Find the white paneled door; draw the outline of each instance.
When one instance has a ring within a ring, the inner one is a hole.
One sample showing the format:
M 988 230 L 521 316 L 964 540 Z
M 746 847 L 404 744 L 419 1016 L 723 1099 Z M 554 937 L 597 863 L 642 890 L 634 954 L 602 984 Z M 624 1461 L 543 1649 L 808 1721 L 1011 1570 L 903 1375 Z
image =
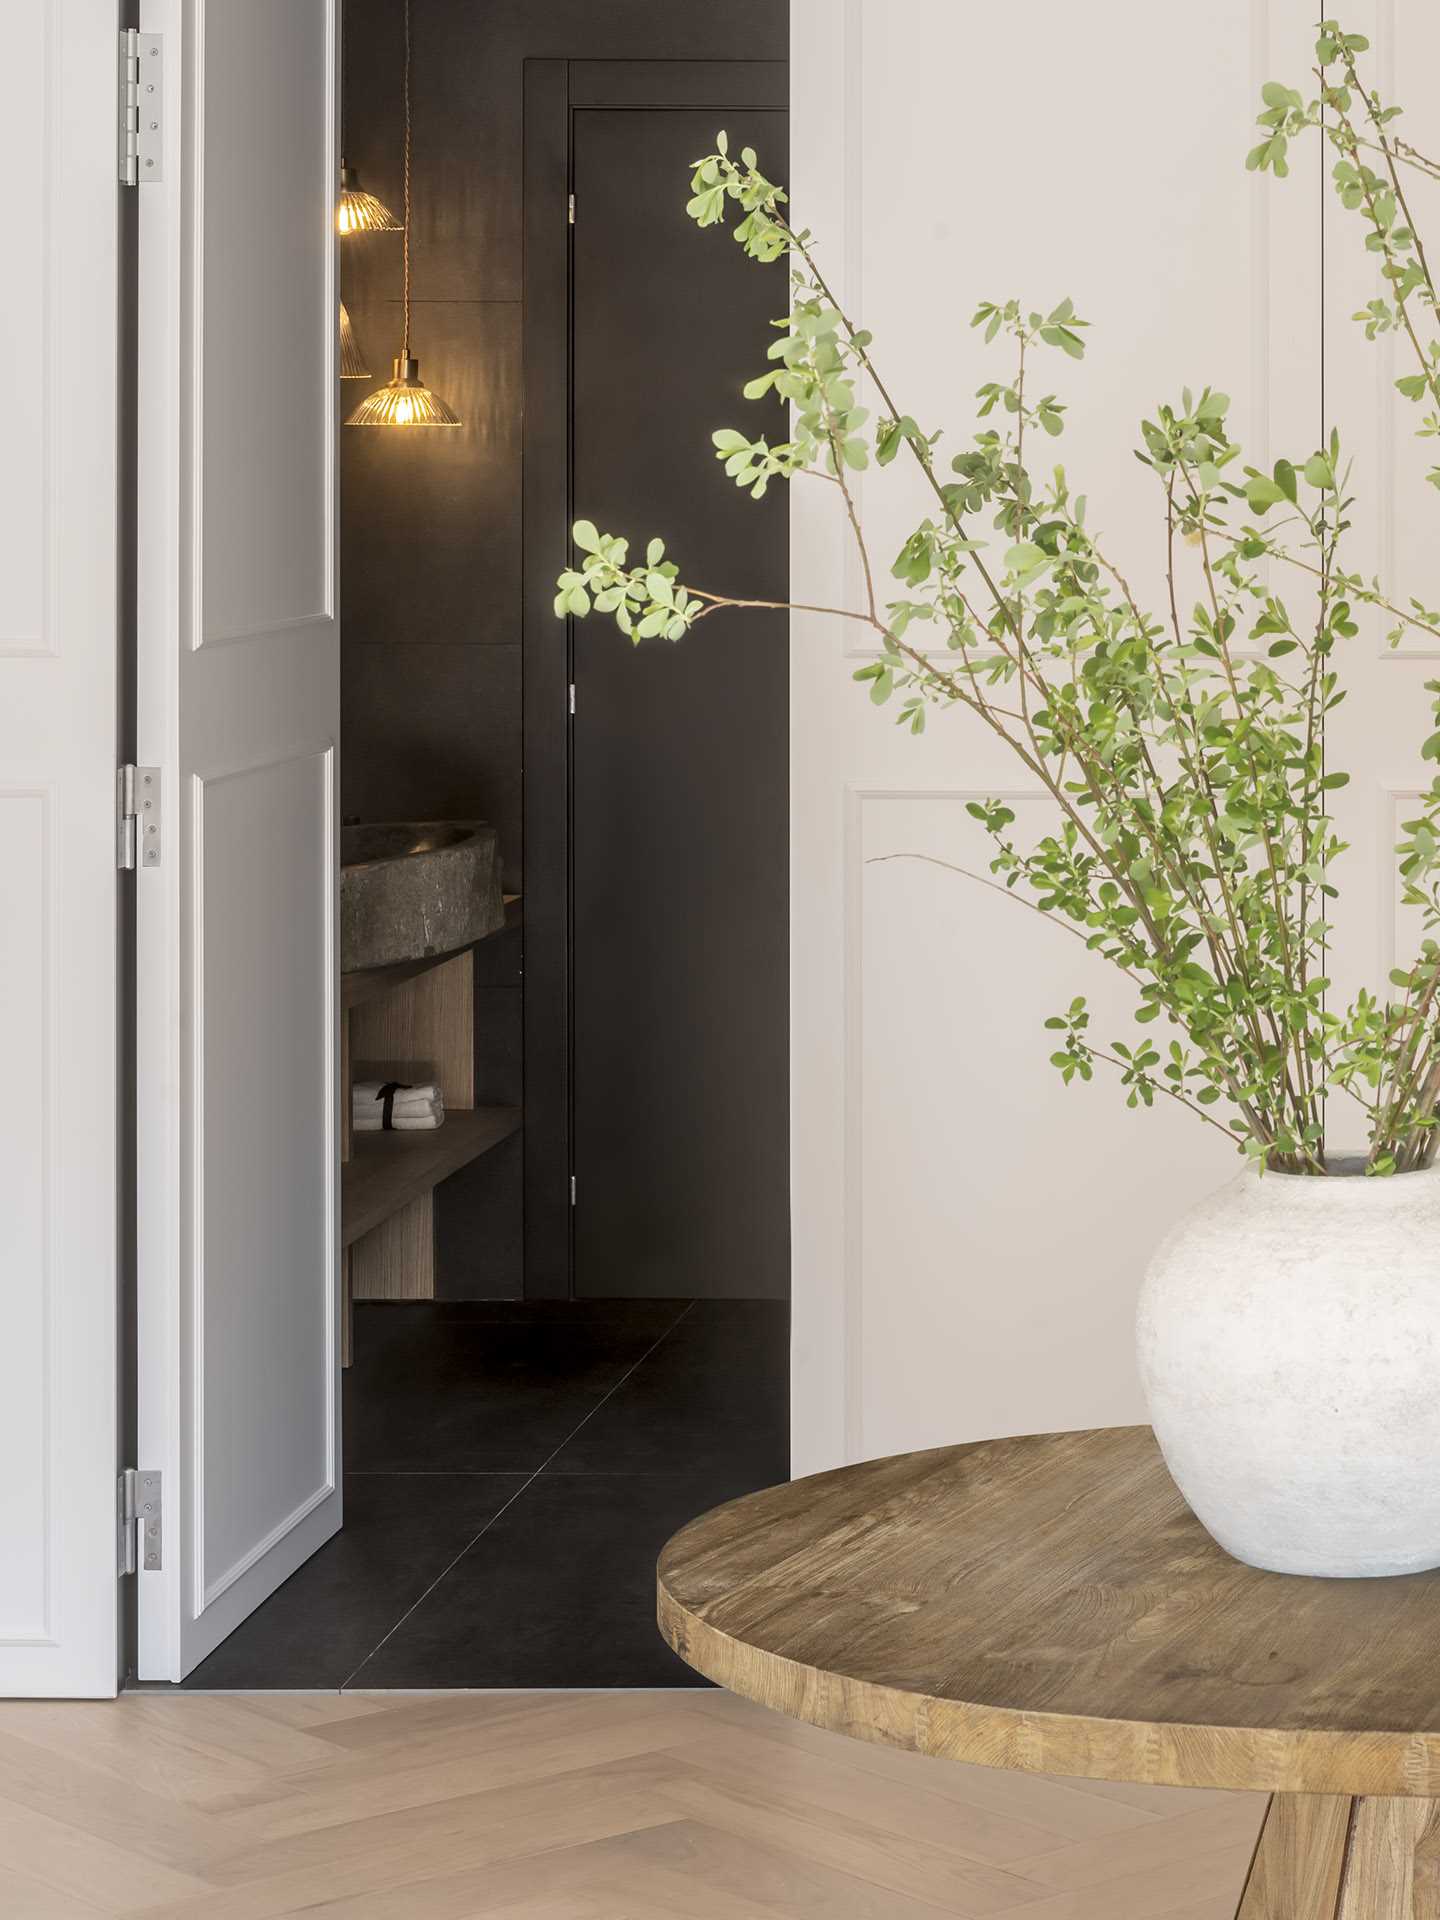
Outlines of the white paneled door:
M 338 0 L 145 0 L 141 30 L 163 36 L 166 140 L 163 180 L 140 190 L 139 674 L 138 759 L 163 770 L 163 860 L 139 871 L 139 1464 L 164 1474 L 165 1536 L 161 1569 L 139 1571 L 139 1676 L 178 1681 L 339 1526 L 336 841 L 338 693 L 335 182 Z
M 1048 817 L 1023 768 L 962 713 L 939 716 L 919 741 L 901 732 L 849 680 L 864 656 L 841 623 L 802 616 L 792 623 L 792 1104 L 795 1469 L 982 1436 L 1141 1419 L 1132 1354 L 1133 1299 L 1148 1251 L 1181 1210 L 1228 1175 L 1230 1156 L 1182 1113 L 1130 1113 L 1113 1084 L 1061 1085 L 1042 1022 L 1084 991 L 1106 1036 L 1129 1028 L 1126 989 L 1043 921 L 933 865 L 884 857 L 918 853 L 972 867 L 989 856 L 966 802 L 1005 793 L 1024 828 Z M 1314 10 L 1282 0 L 1212 0 L 1197 40 L 1181 10 L 1141 0 L 984 7 L 945 0 L 795 0 L 793 196 L 899 407 L 946 434 L 942 455 L 970 441 L 980 382 L 1011 378 L 1007 361 L 967 325 L 981 298 L 1047 309 L 1067 295 L 1092 326 L 1082 364 L 1053 354 L 1040 375 L 1070 408 L 1056 452 L 1137 589 L 1153 601 L 1165 562 L 1153 478 L 1133 458 L 1140 420 L 1162 400 L 1208 383 L 1235 396 L 1231 422 L 1258 467 L 1317 443 L 1321 425 L 1320 152 L 1297 153 L 1295 177 L 1279 186 L 1244 170 L 1265 80 L 1301 83 L 1312 62 Z M 827 487 L 793 489 L 792 591 L 799 601 L 859 607 L 864 591 Z M 928 509 L 900 463 L 860 477 L 867 533 L 885 563 Z
M 6 3 L 0 12 L 11 57 L 23 44 L 25 81 L 7 89 L 7 144 L 19 167 L 6 198 L 6 274 L 0 296 L 0 354 L 7 369 L 4 449 L 0 464 L 0 1036 L 0 1314 L 0 1694 L 108 1695 L 116 1689 L 117 880 L 114 830 L 117 715 L 117 443 L 118 187 L 116 163 L 116 14 L 113 0 L 59 0 L 37 9 Z

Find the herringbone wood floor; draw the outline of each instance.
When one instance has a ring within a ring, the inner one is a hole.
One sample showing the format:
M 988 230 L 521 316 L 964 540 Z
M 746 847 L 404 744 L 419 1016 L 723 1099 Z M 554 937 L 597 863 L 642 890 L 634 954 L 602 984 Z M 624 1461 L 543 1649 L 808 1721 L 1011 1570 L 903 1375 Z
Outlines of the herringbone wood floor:
M 1029 1920 L 1231 1920 L 1263 1808 L 1258 1796 L 1094 1784 L 1006 1774 L 897 1754 L 790 1723 L 717 1692 L 617 1694 L 134 1694 L 113 1703 L 0 1704 L 0 1913 L 7 1920 L 73 1920 L 121 1914 L 168 1920 L 259 1920 L 301 1913 L 334 1920 L 679 1920 L 931 1920 L 1006 1915 Z

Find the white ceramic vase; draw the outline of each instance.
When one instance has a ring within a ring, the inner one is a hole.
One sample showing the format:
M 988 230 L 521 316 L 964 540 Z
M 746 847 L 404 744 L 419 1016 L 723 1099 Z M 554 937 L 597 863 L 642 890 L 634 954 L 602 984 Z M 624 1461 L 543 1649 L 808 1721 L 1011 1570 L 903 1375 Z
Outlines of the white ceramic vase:
M 1138 1308 L 1138 1358 L 1152 1423 L 1171 1474 L 1199 1519 L 1226 1551 L 1252 1566 L 1297 1575 L 1361 1577 L 1411 1573 L 1440 1565 L 1440 1173 L 1439 1169 L 1383 1178 L 1294 1176 L 1248 1170 L 1182 1219 L 1151 1260 Z

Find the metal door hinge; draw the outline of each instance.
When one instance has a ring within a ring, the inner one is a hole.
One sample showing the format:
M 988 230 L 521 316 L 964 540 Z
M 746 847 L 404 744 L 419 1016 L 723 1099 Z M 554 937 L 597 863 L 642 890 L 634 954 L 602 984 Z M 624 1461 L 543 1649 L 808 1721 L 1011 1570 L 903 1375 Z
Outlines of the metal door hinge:
M 163 1530 L 162 1477 L 160 1472 L 126 1469 L 118 1478 L 118 1560 L 121 1573 L 135 1573 L 138 1560 L 144 1571 L 157 1571 L 162 1569 Z
M 136 866 L 157 867 L 161 862 L 162 837 L 161 778 L 159 768 L 127 763 L 117 771 L 117 866 L 122 870 L 134 870 Z
M 572 226 L 575 224 L 575 196 L 572 192 L 568 197 L 568 224 Z
M 129 186 L 157 182 L 163 178 L 163 39 L 158 34 L 143 34 L 132 28 L 120 33 L 119 84 L 119 180 Z
M 574 683 L 570 683 L 568 691 L 568 707 L 569 713 L 573 716 L 576 711 L 576 691 Z

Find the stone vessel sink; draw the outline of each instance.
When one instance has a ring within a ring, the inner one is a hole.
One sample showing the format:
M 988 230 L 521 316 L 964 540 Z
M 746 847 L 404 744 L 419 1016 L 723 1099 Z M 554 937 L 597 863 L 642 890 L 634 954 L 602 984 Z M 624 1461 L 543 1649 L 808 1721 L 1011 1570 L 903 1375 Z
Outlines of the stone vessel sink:
M 457 949 L 503 927 L 504 916 L 496 829 L 482 822 L 395 822 L 342 827 L 340 908 L 342 972 L 349 973 L 440 955 Z

